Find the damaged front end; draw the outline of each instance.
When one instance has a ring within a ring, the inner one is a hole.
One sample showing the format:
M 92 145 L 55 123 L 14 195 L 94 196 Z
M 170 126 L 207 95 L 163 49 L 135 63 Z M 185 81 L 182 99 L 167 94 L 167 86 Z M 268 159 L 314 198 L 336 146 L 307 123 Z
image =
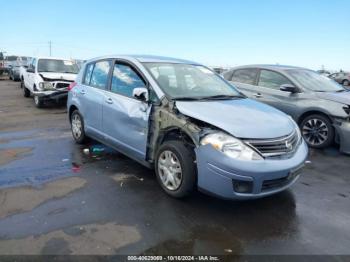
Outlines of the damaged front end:
M 69 85 L 73 82 L 72 80 L 60 79 L 54 79 L 45 77 L 41 74 L 40 73 L 40 77 L 44 80 L 37 85 L 39 86 L 35 88 L 33 93 L 38 96 L 42 98 L 51 99 L 57 99 L 55 100 L 63 99 L 67 98 L 68 89 Z
M 153 107 L 150 119 L 148 136 L 147 157 L 149 162 L 153 163 L 159 146 L 166 140 L 176 139 L 184 142 L 184 144 L 194 149 L 200 146 L 200 141 L 201 137 L 208 132 L 209 125 L 184 115 L 177 110 L 176 106 L 176 102 L 174 101 L 169 102 L 165 97 L 160 105 Z
M 298 136 L 299 141 L 292 155 L 287 157 L 273 158 L 262 156 L 260 152 L 242 140 L 234 137 L 227 133 L 222 129 L 205 122 L 188 116 L 180 112 L 176 106 L 176 101 L 168 102 L 165 98 L 160 106 L 154 106 L 150 119 L 150 124 L 147 154 L 147 161 L 154 164 L 158 148 L 165 140 L 181 140 L 184 144 L 193 149 L 196 168 L 196 176 L 197 186 L 200 191 L 226 199 L 249 199 L 267 196 L 284 190 L 290 187 L 299 177 L 308 153 L 307 147 L 301 136 Z M 210 139 L 221 142 L 224 141 L 225 145 L 221 147 Z

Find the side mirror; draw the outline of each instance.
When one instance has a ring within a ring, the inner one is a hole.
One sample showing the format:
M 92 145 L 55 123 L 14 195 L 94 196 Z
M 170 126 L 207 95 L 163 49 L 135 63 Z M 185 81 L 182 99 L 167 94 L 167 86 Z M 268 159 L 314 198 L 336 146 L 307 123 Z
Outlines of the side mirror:
M 283 91 L 293 93 L 297 93 L 299 91 L 298 88 L 291 84 L 284 84 L 280 86 L 280 90 Z
M 132 92 L 133 97 L 141 101 L 148 102 L 149 100 L 149 96 L 148 89 L 144 87 L 139 87 L 141 88 L 134 88 L 133 90 L 133 94 Z
M 32 68 L 28 68 L 26 71 L 29 73 L 34 73 L 34 70 Z

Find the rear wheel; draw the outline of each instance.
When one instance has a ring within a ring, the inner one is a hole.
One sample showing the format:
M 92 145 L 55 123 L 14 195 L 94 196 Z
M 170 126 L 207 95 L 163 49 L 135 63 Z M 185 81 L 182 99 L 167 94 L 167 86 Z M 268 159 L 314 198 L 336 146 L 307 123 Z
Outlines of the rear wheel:
M 74 110 L 70 118 L 71 122 L 71 129 L 74 140 L 79 144 L 83 144 L 86 140 L 87 137 L 86 137 L 84 129 L 84 122 L 83 118 L 79 112 L 78 110 Z
M 334 141 L 335 134 L 334 129 L 330 120 L 326 116 L 320 115 L 314 114 L 316 115 L 311 115 L 305 118 L 301 123 L 300 127 L 304 138 L 307 143 L 310 147 L 317 148 L 324 148 L 330 146 Z
M 196 181 L 196 171 L 194 161 L 194 154 L 193 150 L 185 146 L 183 142 L 174 140 L 169 141 L 161 145 L 157 153 L 155 169 L 158 181 L 161 186 L 166 193 L 173 197 L 178 198 L 182 198 L 189 195 L 195 189 Z

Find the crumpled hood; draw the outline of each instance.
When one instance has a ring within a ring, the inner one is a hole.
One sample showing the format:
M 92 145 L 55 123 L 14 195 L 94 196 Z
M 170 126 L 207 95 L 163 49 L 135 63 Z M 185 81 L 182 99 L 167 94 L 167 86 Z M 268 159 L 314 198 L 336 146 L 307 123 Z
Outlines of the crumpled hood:
M 250 99 L 239 99 L 235 100 L 198 101 L 176 101 L 176 107 L 181 113 L 190 117 L 206 122 L 219 128 L 227 132 L 236 137 L 240 138 L 261 139 L 282 137 L 293 132 L 295 126 L 291 119 L 284 113 L 267 105 L 255 101 Z
M 350 91 L 346 91 L 344 92 L 319 92 L 318 91 L 317 96 L 323 99 L 329 100 L 331 101 L 338 102 L 344 104 L 350 105 Z
M 77 74 L 65 73 L 47 72 L 40 72 L 39 74 L 43 77 L 47 79 L 47 81 L 65 81 L 63 80 L 70 81 L 74 81 L 76 78 Z

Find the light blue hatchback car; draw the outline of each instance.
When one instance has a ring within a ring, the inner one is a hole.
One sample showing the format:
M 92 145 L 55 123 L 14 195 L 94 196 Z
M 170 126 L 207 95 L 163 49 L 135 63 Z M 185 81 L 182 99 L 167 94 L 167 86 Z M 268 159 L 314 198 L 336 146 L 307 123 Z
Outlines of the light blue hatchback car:
M 159 183 L 166 193 L 177 198 L 186 196 L 196 189 L 227 199 L 248 199 L 262 197 L 282 191 L 290 187 L 298 178 L 308 154 L 308 149 L 295 122 L 285 114 L 271 107 L 247 98 L 238 91 L 228 82 L 206 67 L 194 62 L 164 57 L 146 56 L 106 56 L 87 61 L 82 68 L 75 82 L 69 87 L 68 106 L 69 117 L 73 136 L 77 143 L 83 143 L 86 138 L 90 137 L 112 147 L 150 168 L 154 168 Z

